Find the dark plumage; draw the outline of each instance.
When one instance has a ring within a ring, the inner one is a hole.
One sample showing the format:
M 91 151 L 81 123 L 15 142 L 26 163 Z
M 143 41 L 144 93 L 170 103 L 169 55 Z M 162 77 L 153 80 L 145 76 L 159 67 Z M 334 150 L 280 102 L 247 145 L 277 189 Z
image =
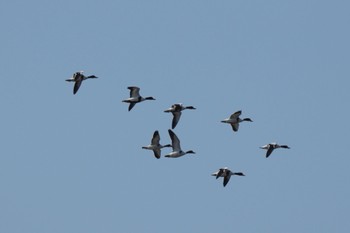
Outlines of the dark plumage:
M 226 167 L 222 168 L 221 168 L 216 172 L 211 175 L 216 177 L 217 180 L 219 177 L 223 177 L 224 178 L 223 181 L 223 186 L 225 187 L 229 181 L 232 175 L 242 176 L 246 176 L 241 172 L 233 172 Z
M 182 113 L 180 112 L 186 109 L 190 109 L 192 110 L 196 109 L 195 107 L 191 106 L 184 106 L 180 103 L 176 104 L 174 104 L 168 109 L 163 112 L 171 112 L 173 114 L 172 125 L 172 129 L 174 129 L 179 121 Z
M 73 94 L 76 94 L 79 89 L 81 85 L 84 80 L 88 79 L 99 78 L 94 75 L 86 76 L 83 75 L 83 71 L 78 72 L 74 73 L 72 77 L 70 79 L 66 79 L 67 82 L 75 82 L 73 90 Z
M 268 158 L 274 150 L 274 149 L 281 148 L 290 149 L 290 147 L 286 145 L 279 145 L 276 143 L 271 143 L 267 144 L 263 146 L 259 147 L 262 149 L 266 149 L 267 150 L 266 154 L 266 158 Z
M 128 111 L 130 111 L 136 104 L 137 103 L 147 100 L 156 100 L 152 97 L 143 97 L 139 95 L 140 88 L 135 86 L 129 86 L 128 88 L 130 91 L 130 97 L 127 99 L 121 101 L 124 102 L 129 103 L 129 106 Z

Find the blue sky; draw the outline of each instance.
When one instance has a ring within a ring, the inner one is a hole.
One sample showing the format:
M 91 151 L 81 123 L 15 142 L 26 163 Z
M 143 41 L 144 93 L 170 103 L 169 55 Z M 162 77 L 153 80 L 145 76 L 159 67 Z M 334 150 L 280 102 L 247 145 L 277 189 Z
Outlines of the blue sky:
M 349 88 L 350 36 L 349 29 L 349 1 L 302 0 L 290 1 L 211 1 L 61 1 L 53 2 L 35 0 L 31 1 L 0 1 L 1 51 L 0 55 L 1 77 L 0 93 L 2 110 L 0 161 L 0 231 L 9 233 L 114 232 L 216 232 L 221 231 L 246 233 L 261 232 L 277 233 L 312 232 L 348 232 L 349 226 L 350 194 L 348 166 L 350 159 L 347 146 L 350 134 Z M 155 159 L 151 151 L 142 150 L 141 146 L 149 144 L 153 131 L 159 130 L 162 144 L 170 143 L 167 131 L 171 125 L 171 114 L 162 112 L 171 105 L 178 102 L 195 106 L 197 110 L 184 112 L 175 130 L 184 150 L 193 149 L 197 154 L 174 159 Z M 157 100 L 137 104 L 131 112 L 127 112 L 127 104 L 120 102 L 129 95 L 127 88 L 130 84 L 141 87 L 140 94 L 153 97 Z M 72 94 L 73 84 L 63 81 L 79 70 L 100 77 L 83 83 L 77 95 Z M 221 181 L 209 175 L 224 166 L 245 173 L 246 177 L 233 177 L 224 189 Z M 254 122 L 243 122 L 238 132 L 234 134 L 230 126 L 219 122 L 237 110 L 242 110 L 242 117 L 251 117 Z M 267 160 L 259 146 L 273 141 L 290 145 L 290 150 L 277 149 Z

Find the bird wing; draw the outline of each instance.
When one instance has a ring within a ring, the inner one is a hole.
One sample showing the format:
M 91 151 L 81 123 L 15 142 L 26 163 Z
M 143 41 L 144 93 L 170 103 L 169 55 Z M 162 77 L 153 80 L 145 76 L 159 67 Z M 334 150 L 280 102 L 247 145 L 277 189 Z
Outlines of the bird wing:
M 173 116 L 172 124 L 172 128 L 173 130 L 176 126 L 180 118 L 182 113 L 180 112 L 172 112 Z
M 156 130 L 153 135 L 151 142 L 152 145 L 158 145 L 160 141 L 160 136 L 158 130 Z
M 183 109 L 183 107 L 181 103 L 177 103 L 179 104 L 173 104 L 173 106 L 172 106 L 174 109 L 174 111 L 182 111 Z
M 157 149 L 153 149 L 154 155 L 157 159 L 160 159 L 161 155 L 161 151 L 158 147 Z
M 230 173 L 229 175 L 228 173 L 224 178 L 223 182 L 223 186 L 225 187 L 229 181 L 231 177 Z
M 234 113 L 230 116 L 230 119 L 236 119 L 241 115 L 242 111 L 241 110 Z
M 266 153 L 266 158 L 268 158 L 270 156 L 274 149 L 274 147 L 270 145 Z
M 129 106 L 128 111 L 129 111 L 137 104 L 135 103 L 130 103 Z
M 130 90 L 130 98 L 138 97 L 140 96 L 139 93 L 140 88 L 135 86 L 131 86 L 127 88 Z
M 237 132 L 239 128 L 239 123 L 237 122 L 235 123 L 233 123 L 231 124 L 233 131 Z
M 72 77 L 74 80 L 75 80 L 83 76 L 83 71 L 79 71 L 81 72 L 75 72 Z
M 223 175 L 224 171 L 224 169 L 220 168 L 216 175 L 216 179 L 217 179 L 221 176 Z
M 80 87 L 82 82 L 82 79 L 77 79 L 75 82 L 73 92 L 73 94 L 76 94 Z
M 171 139 L 172 141 L 172 145 L 173 151 L 181 151 L 180 142 L 180 141 L 176 135 L 173 131 L 169 129 L 168 131 Z

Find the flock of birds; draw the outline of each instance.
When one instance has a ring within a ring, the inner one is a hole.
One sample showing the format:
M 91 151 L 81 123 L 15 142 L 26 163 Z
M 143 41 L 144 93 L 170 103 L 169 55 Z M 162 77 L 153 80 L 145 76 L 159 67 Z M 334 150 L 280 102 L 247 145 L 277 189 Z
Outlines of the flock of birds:
M 160 133 L 156 130 L 153 134 L 150 144 L 141 148 L 143 149 L 152 150 L 156 158 L 159 159 L 161 158 L 161 149 L 168 147 L 172 147 L 172 152 L 169 153 L 163 156 L 169 158 L 177 158 L 183 156 L 187 154 L 195 154 L 194 150 L 183 151 L 180 145 L 180 141 L 176 134 L 169 128 L 168 132 L 172 142 L 171 144 L 161 145 L 160 142 Z M 146 100 L 156 100 L 152 97 L 142 97 L 139 92 L 140 92 L 140 88 L 135 86 L 131 86 L 127 88 L 130 90 L 130 97 L 126 99 L 122 100 L 122 102 L 129 103 L 128 111 L 131 111 L 134 106 L 138 103 L 142 102 Z M 196 108 L 192 106 L 185 106 L 180 103 L 176 103 L 178 104 L 173 104 L 170 108 L 165 110 L 164 112 L 173 114 L 172 125 L 172 130 L 176 127 L 180 119 L 183 110 L 189 109 L 194 111 Z M 245 121 L 250 122 L 254 122 L 249 118 L 239 118 L 243 111 L 237 111 L 229 117 L 221 121 L 222 123 L 226 123 L 231 125 L 233 131 L 236 132 L 238 131 L 240 123 Z M 71 78 L 65 80 L 68 82 L 74 82 L 73 94 L 77 93 L 83 81 L 87 79 L 92 79 L 99 78 L 94 75 L 85 76 L 82 71 L 73 74 Z M 223 167 L 210 175 L 217 177 L 215 178 L 223 177 L 223 186 L 225 187 L 229 181 L 232 175 L 245 176 L 242 172 L 232 172 L 228 167 Z M 269 143 L 259 148 L 267 150 L 266 155 L 267 159 L 275 149 L 280 148 L 290 149 L 289 145 L 280 145 L 274 142 L 275 143 Z

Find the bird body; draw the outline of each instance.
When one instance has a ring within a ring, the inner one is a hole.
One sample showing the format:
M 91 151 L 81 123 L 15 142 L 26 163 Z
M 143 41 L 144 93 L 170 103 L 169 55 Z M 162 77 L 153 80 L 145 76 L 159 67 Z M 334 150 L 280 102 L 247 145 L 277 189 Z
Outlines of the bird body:
M 83 81 L 87 79 L 97 78 L 99 78 L 94 75 L 86 76 L 83 75 L 83 71 L 78 72 L 74 73 L 72 77 L 70 79 L 66 79 L 67 82 L 75 82 L 75 84 L 73 90 L 73 94 L 76 94 L 80 87 Z
M 172 129 L 174 129 L 179 121 L 182 113 L 180 112 L 186 109 L 190 109 L 192 110 L 196 109 L 195 107 L 191 106 L 183 106 L 183 104 L 179 103 L 177 104 L 173 104 L 170 108 L 165 110 L 164 112 L 168 112 L 167 113 L 171 112 L 173 115 L 172 125 Z
M 217 172 L 213 173 L 212 172 L 212 176 L 215 176 L 217 180 L 219 177 L 223 177 L 224 178 L 223 182 L 223 186 L 225 187 L 229 181 L 232 175 L 245 176 L 242 172 L 232 172 L 232 171 L 227 168 L 229 167 L 223 167 L 225 168 L 220 168 Z
M 144 149 L 153 150 L 154 154 L 154 155 L 158 160 L 161 156 L 161 149 L 165 147 L 171 147 L 171 145 L 170 144 L 164 145 L 162 145 L 158 142 L 160 142 L 160 136 L 158 131 L 156 130 L 153 135 L 151 142 L 152 143 L 146 146 L 143 146 L 142 149 Z
M 171 139 L 172 141 L 172 145 L 173 151 L 170 153 L 164 156 L 164 157 L 173 158 L 177 158 L 182 156 L 186 154 L 195 154 L 195 152 L 191 150 L 187 151 L 183 151 L 181 148 L 180 143 L 180 141 L 176 135 L 173 131 L 169 129 L 168 131 Z
M 265 149 L 267 150 L 266 154 L 266 158 L 268 158 L 270 156 L 274 149 L 281 148 L 290 149 L 290 147 L 286 145 L 280 145 L 274 142 L 275 143 L 270 143 L 260 147 L 261 149 Z
M 237 132 L 239 128 L 239 123 L 245 121 L 254 122 L 249 118 L 244 118 L 242 119 L 238 116 L 240 116 L 242 112 L 241 110 L 234 113 L 228 118 L 225 119 L 220 122 L 225 123 L 226 123 L 230 124 L 233 130 L 233 131 Z
M 138 103 L 147 100 L 156 100 L 152 97 L 143 97 L 139 95 L 140 88 L 135 86 L 129 86 L 128 88 L 130 91 L 130 97 L 126 99 L 122 100 L 122 102 L 130 103 L 129 104 L 128 112 L 129 111 Z

